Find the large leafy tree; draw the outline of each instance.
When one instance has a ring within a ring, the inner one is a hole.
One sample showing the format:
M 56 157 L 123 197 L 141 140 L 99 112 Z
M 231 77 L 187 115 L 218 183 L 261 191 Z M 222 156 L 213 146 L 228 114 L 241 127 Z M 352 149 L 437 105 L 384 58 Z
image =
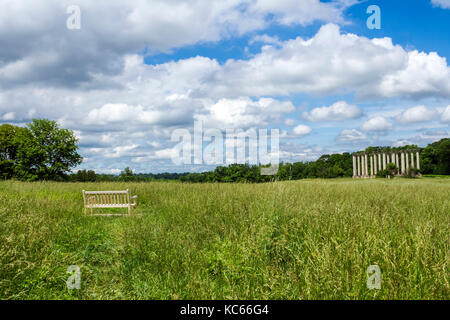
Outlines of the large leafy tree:
M 77 166 L 82 162 L 82 158 L 77 152 L 77 139 L 72 131 L 67 129 L 61 129 L 56 122 L 45 119 L 38 120 L 34 119 L 28 126 L 27 130 L 21 130 L 16 137 L 17 148 L 16 161 L 14 169 L 17 178 L 30 181 L 39 180 L 61 180 L 71 168 Z
M 15 138 L 20 128 L 12 125 L 6 124 L 0 125 L 0 174 L 1 178 L 5 179 L 9 179 L 13 176 L 14 168 L 14 161 L 16 157 L 17 149 L 17 143 L 15 142 Z
M 447 138 L 433 143 L 424 148 L 421 154 L 421 171 L 425 174 L 437 174 L 450 175 L 450 139 Z

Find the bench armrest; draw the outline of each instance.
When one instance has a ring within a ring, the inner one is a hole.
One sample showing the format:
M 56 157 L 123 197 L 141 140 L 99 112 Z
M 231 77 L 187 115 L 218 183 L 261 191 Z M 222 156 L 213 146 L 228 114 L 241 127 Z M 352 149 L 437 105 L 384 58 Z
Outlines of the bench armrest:
M 137 206 L 137 200 L 138 196 L 134 196 L 131 198 L 133 202 L 133 204 L 131 205 L 135 210 Z

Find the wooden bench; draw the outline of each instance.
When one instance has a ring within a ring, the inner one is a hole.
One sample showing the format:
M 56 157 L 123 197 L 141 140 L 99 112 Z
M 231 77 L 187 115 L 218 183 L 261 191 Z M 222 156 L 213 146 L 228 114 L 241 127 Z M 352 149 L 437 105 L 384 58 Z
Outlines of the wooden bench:
M 124 191 L 87 191 L 83 190 L 84 209 L 84 213 L 87 214 L 87 209 L 91 209 L 91 216 L 93 213 L 93 209 L 100 208 L 128 208 L 128 215 L 132 214 L 131 213 L 131 208 L 136 209 L 137 204 L 136 202 L 137 196 L 132 196 L 133 203 L 131 203 L 129 190 L 128 189 Z M 116 216 L 120 216 L 124 214 L 95 214 L 97 215 Z

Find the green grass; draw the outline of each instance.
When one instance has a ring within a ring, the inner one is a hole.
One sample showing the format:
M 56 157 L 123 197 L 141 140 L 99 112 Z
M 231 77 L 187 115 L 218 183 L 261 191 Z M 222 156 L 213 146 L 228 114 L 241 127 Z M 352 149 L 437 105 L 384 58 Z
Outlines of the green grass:
M 159 182 L 155 183 L 38 183 L 0 182 L 0 299 L 449 299 L 450 213 L 450 183 L 449 179 L 411 179 L 338 180 L 309 180 L 261 184 L 188 184 Z M 138 217 L 84 217 L 81 190 L 119 190 L 128 188 L 138 196 Z M 381 290 L 367 290 L 366 268 L 378 264 L 382 272 Z M 68 265 L 78 265 L 81 269 L 81 290 L 66 289 Z

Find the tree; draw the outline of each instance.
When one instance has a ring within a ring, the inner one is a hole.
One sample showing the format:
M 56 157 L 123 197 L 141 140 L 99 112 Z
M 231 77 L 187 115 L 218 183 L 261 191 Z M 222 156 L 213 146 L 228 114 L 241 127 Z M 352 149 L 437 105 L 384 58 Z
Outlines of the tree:
M 120 179 L 124 181 L 129 181 L 133 180 L 134 176 L 133 171 L 128 167 L 126 167 L 120 174 Z
M 439 174 L 446 175 L 450 175 L 450 139 L 442 139 L 440 142 L 438 149 L 438 155 L 439 153 L 438 162 L 438 168 Z
M 421 154 L 421 172 L 424 174 L 441 174 L 446 175 L 450 174 L 450 139 L 447 138 L 433 143 L 424 148 Z
M 31 181 L 38 180 L 62 180 L 71 168 L 81 164 L 82 158 L 77 152 L 77 139 L 72 131 L 67 129 L 60 129 L 58 125 L 55 121 L 33 119 L 26 130 L 21 130 L 16 137 L 17 148 L 16 163 L 14 168 L 15 174 L 19 179 Z
M 22 128 L 7 124 L 0 125 L 0 174 L 1 178 L 6 179 L 12 178 L 14 173 L 14 166 L 16 158 L 18 146 L 16 139 L 16 137 L 21 130 L 25 130 Z
M 88 170 L 87 173 L 87 181 L 91 182 L 95 182 L 97 180 L 97 176 L 95 172 L 96 171 L 90 170 Z

